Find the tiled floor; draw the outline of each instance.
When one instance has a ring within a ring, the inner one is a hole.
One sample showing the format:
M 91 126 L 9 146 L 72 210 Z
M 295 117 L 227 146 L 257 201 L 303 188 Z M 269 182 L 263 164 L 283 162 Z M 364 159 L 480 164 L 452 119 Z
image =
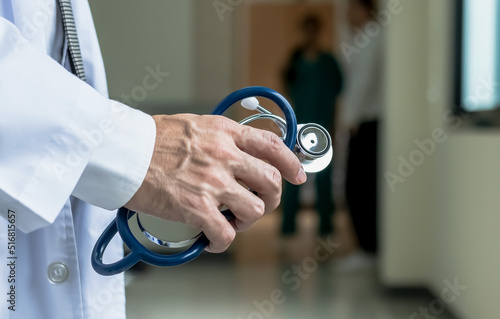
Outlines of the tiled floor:
M 239 234 L 229 253 L 218 255 L 204 254 L 198 259 L 186 265 L 169 269 L 149 268 L 138 274 L 127 288 L 127 311 L 129 319 L 200 318 L 234 319 L 295 318 L 387 319 L 396 318 L 411 318 L 413 313 L 429 305 L 432 300 L 426 293 L 389 293 L 378 283 L 375 267 L 366 268 L 351 272 L 339 272 L 337 266 L 339 258 L 348 254 L 355 247 L 343 214 L 336 215 L 336 221 L 339 231 L 330 241 L 336 243 L 330 252 L 314 237 L 315 217 L 311 212 L 303 212 L 300 216 L 301 229 L 297 237 L 284 241 L 279 239 L 277 230 L 279 214 L 270 215 L 260 222 L 249 233 Z M 451 319 L 444 313 L 436 317 L 440 319 Z M 332 256 L 328 260 L 320 261 L 327 255 Z M 322 254 L 315 254 L 315 249 Z

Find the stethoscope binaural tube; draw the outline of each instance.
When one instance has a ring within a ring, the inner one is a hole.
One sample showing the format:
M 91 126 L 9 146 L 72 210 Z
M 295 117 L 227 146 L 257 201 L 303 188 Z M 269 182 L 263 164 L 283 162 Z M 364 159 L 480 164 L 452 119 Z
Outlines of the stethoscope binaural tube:
M 241 89 L 230 94 L 219 103 L 214 109 L 211 114 L 216 115 L 221 115 L 230 107 L 235 103 L 249 97 L 263 97 L 271 100 L 279 106 L 285 117 L 285 120 L 287 124 L 287 133 L 284 142 L 289 149 L 293 150 L 295 145 L 297 133 L 297 121 L 293 109 L 286 99 L 279 93 L 269 88 L 258 86 L 254 86 Z
M 199 237 L 192 246 L 183 252 L 171 255 L 163 255 L 151 251 L 141 244 L 133 234 L 129 226 L 128 220 L 137 213 L 128 209 L 123 207 L 118 210 L 116 218 L 111 222 L 101 235 L 97 241 L 92 252 L 91 261 L 93 267 L 96 272 L 102 275 L 108 276 L 120 273 L 130 268 L 140 261 L 153 265 L 166 267 L 180 265 L 190 261 L 199 256 L 210 243 L 204 234 Z M 278 105 L 284 114 L 287 127 L 287 132 L 283 142 L 289 149 L 293 151 L 295 146 L 297 134 L 297 123 L 294 111 L 291 106 L 285 98 L 277 92 L 271 89 L 264 87 L 255 86 L 241 89 L 230 94 L 219 103 L 210 114 L 217 115 L 221 115 L 235 103 L 243 99 L 251 97 L 263 97 L 271 100 Z M 120 260 L 110 264 L 103 263 L 103 255 L 108 245 L 117 232 L 130 250 L 130 253 Z M 233 212 L 226 210 L 222 212 L 228 220 L 234 218 Z

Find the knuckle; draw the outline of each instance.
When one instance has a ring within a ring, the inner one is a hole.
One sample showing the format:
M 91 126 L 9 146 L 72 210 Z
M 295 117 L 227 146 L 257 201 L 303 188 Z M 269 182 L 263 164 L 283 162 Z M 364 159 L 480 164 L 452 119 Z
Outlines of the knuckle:
M 230 186 L 229 186 L 231 183 L 223 181 L 222 190 L 222 194 L 220 194 L 224 196 L 224 198 L 238 198 L 241 196 L 239 191 L 236 187 Z
M 252 135 L 257 133 L 255 132 L 259 132 L 257 131 L 259 130 L 251 126 L 247 125 L 241 125 L 237 128 L 239 129 L 239 134 L 242 136 L 254 136 Z
M 282 189 L 282 177 L 280 172 L 276 168 L 272 167 L 272 171 L 269 175 L 270 180 L 271 180 L 269 184 L 271 193 L 270 192 L 269 197 L 268 208 L 267 206 L 268 211 L 274 211 L 279 205 L 281 197 Z
M 225 247 L 229 246 L 232 243 L 235 238 L 236 234 L 235 230 L 231 227 L 226 227 L 222 233 L 222 241 Z
M 274 191 L 279 192 L 281 191 L 282 179 L 282 177 L 280 171 L 274 167 L 271 167 L 271 169 L 269 175 L 268 175 L 270 179 L 271 185 Z
M 207 194 L 204 193 L 199 196 L 195 207 L 205 212 L 211 209 L 212 203 L 211 197 Z
M 198 229 L 205 230 L 208 226 L 209 219 L 207 217 L 205 213 L 205 211 L 203 211 L 199 208 L 195 208 L 188 211 L 184 214 L 184 218 L 183 222 L 192 227 Z
M 208 182 L 209 186 L 206 186 L 211 189 L 215 196 L 217 196 L 225 193 L 229 191 L 229 189 L 227 186 L 229 183 L 229 178 L 225 171 L 215 168 L 213 168 L 208 170 Z
M 264 215 L 265 211 L 265 205 L 263 201 L 261 200 L 256 200 L 254 203 L 253 207 L 253 211 L 256 218 L 257 219 L 261 218 Z
M 222 116 L 213 116 L 213 124 L 217 129 L 228 132 L 228 131 L 232 131 L 234 127 L 234 121 L 231 120 L 226 117 Z
M 281 191 L 279 195 L 275 197 L 275 199 L 270 207 L 270 211 L 273 211 L 277 209 L 280 203 L 281 199 Z
M 193 219 L 187 224 L 190 226 L 197 229 L 205 229 L 205 228 L 207 224 L 207 220 L 205 219 L 201 216 L 196 216 L 198 217 Z
M 264 137 L 271 151 L 276 152 L 280 151 L 282 149 L 283 145 L 283 143 L 279 137 L 275 134 L 271 132 L 265 132 L 265 133 Z
M 225 143 L 222 141 L 217 141 L 211 145 L 211 151 L 214 157 L 218 159 L 223 159 L 227 160 L 232 159 L 237 155 L 233 154 L 235 153 L 229 143 Z

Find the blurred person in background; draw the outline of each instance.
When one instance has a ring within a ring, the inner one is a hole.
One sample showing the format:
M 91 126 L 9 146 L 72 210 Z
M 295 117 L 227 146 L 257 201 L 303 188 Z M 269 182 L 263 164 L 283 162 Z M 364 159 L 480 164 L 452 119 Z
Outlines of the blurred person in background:
M 292 53 L 284 73 L 284 83 L 297 117 L 301 123 L 318 123 L 327 129 L 331 135 L 334 131 L 334 118 L 337 98 L 341 92 L 343 79 L 339 65 L 335 57 L 329 52 L 321 47 L 319 39 L 322 31 L 322 22 L 318 16 L 313 14 L 309 14 L 301 19 L 299 26 L 303 37 L 302 44 L 297 48 Z M 332 165 L 329 165 L 326 169 L 316 174 L 316 208 L 320 216 L 319 231 L 320 235 L 329 235 L 333 229 L 331 216 L 334 209 L 334 204 L 332 198 Z M 282 233 L 286 235 L 293 235 L 296 230 L 296 216 L 300 206 L 299 199 L 300 186 L 287 184 L 284 193 Z
M 365 32 L 366 46 L 346 56 L 347 63 L 346 72 L 346 90 L 344 100 L 342 116 L 343 126 L 349 130 L 349 146 L 345 187 L 346 199 L 355 232 L 357 236 L 361 250 L 350 256 L 351 263 L 358 266 L 372 264 L 377 251 L 377 168 L 378 130 L 382 106 L 383 38 L 382 29 L 379 25 L 379 35 L 369 37 Z M 348 7 L 348 19 L 353 37 L 357 37 L 367 28 L 369 23 L 376 23 L 372 14 L 377 10 L 375 0 L 349 0 Z

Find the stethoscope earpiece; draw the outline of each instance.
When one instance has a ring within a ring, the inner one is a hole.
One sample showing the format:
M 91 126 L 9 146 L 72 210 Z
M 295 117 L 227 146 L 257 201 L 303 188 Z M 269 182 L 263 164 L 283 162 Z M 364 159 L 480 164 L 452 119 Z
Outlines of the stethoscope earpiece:
M 203 233 L 199 233 L 187 240 L 169 240 L 153 234 L 148 228 L 147 221 L 149 216 L 134 212 L 122 207 L 117 211 L 117 216 L 108 226 L 98 239 L 92 252 L 92 265 L 95 271 L 102 275 L 115 275 L 130 268 L 140 261 L 156 266 L 167 267 L 181 265 L 194 259 L 200 255 L 208 245 L 209 241 Z M 258 112 L 239 122 L 241 124 L 248 124 L 257 120 L 270 120 L 277 124 L 282 134 L 282 139 L 286 146 L 296 154 L 306 172 L 311 173 L 319 172 L 328 166 L 333 156 L 332 143 L 329 133 L 320 125 L 313 123 L 297 125 L 295 114 L 292 108 L 286 99 L 276 91 L 265 87 L 248 87 L 231 93 L 217 105 L 211 114 L 216 115 L 221 115 L 236 102 L 241 101 L 241 105 L 246 109 Z M 110 264 L 103 264 L 103 256 L 107 245 L 118 232 L 123 241 L 130 250 L 130 253 L 120 260 Z M 185 251 L 166 255 L 154 252 L 145 247 L 134 235 L 128 223 L 135 216 L 140 232 L 147 240 L 158 246 L 173 248 L 182 248 L 189 247 Z M 273 114 L 260 105 L 257 97 L 263 97 L 273 101 L 279 106 L 285 118 Z M 235 218 L 231 210 L 224 210 L 220 212 L 229 220 Z M 160 223 L 164 220 L 159 220 L 154 223 Z

